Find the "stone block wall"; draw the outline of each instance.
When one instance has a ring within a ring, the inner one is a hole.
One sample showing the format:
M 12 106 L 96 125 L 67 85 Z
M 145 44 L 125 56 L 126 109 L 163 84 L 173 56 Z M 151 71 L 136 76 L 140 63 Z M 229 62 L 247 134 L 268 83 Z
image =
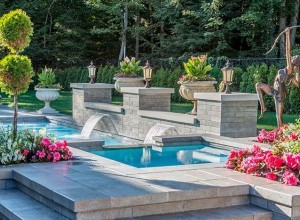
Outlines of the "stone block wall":
M 236 138 L 241 137 L 253 137 L 257 135 L 257 106 L 258 108 L 257 95 L 255 94 L 222 94 L 218 93 L 210 94 L 200 93 L 197 94 L 198 102 L 198 111 L 197 116 L 200 122 L 200 129 L 206 132 L 223 136 Z
M 72 102 L 73 100 L 72 107 L 72 114 L 75 121 L 78 125 L 83 125 L 84 123 L 95 111 L 88 109 L 85 108 L 84 103 L 87 102 L 92 102 L 111 103 L 112 97 L 112 93 L 113 85 L 109 84 L 90 84 L 84 83 L 80 84 L 74 83 L 75 84 L 71 84 L 72 90 Z
M 233 94 L 230 96 L 218 93 L 199 93 L 198 104 L 198 113 L 197 118 L 200 124 L 191 122 L 191 116 L 186 114 L 187 120 L 176 121 L 176 117 L 185 117 L 185 115 L 170 112 L 170 106 L 171 94 L 174 90 L 166 89 L 151 89 L 137 88 L 127 89 L 128 91 L 123 92 L 123 113 L 97 109 L 85 108 L 84 102 L 85 102 L 97 97 L 83 90 L 73 88 L 73 116 L 78 125 L 82 125 L 87 121 L 89 117 L 96 113 L 109 114 L 117 130 L 119 135 L 143 141 L 151 127 L 158 123 L 167 125 L 174 126 L 180 135 L 187 134 L 209 133 L 229 137 L 249 137 L 256 136 L 257 98 L 255 94 L 241 94 L 237 95 Z M 103 122 L 99 122 L 95 129 L 104 132 L 111 132 L 109 126 L 106 126 Z M 140 110 L 157 112 L 150 117 L 139 114 Z M 169 112 L 168 115 L 172 115 L 172 120 L 162 117 L 160 112 Z M 100 90 L 104 95 L 109 90 Z M 85 94 L 89 94 L 92 96 L 84 97 Z M 175 134 L 172 130 L 168 134 Z

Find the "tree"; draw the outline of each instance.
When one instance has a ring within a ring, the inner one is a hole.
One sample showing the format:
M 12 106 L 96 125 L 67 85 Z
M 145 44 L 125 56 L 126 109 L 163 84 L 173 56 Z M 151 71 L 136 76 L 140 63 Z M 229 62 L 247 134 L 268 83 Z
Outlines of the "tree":
M 13 125 L 14 129 L 13 131 L 14 139 L 17 135 L 17 127 L 18 105 L 18 95 L 21 93 L 26 92 L 32 79 L 33 69 L 31 64 L 31 60 L 27 56 L 19 55 L 30 43 L 30 37 L 32 36 L 33 32 L 32 24 L 30 19 L 23 10 L 18 9 L 3 15 L 0 19 L 0 41 L 3 46 L 10 50 L 10 54 L 3 58 L 0 62 L 0 85 L 1 91 L 14 96 L 14 118 Z

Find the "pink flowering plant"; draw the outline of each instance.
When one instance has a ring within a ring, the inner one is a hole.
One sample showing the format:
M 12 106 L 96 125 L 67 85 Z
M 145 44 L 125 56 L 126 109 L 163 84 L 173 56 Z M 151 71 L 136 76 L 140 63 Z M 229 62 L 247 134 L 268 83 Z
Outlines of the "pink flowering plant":
M 120 62 L 120 66 L 119 73 L 116 74 L 115 77 L 121 77 L 134 78 L 139 77 L 138 75 L 143 69 L 143 68 L 140 64 L 141 61 L 136 59 L 137 58 L 133 57 L 130 58 L 126 56 L 123 61 Z
M 13 137 L 13 132 L 11 127 L 4 127 L 0 126 L 0 164 L 6 165 L 7 164 L 11 164 L 33 162 L 56 162 L 62 160 L 69 160 L 72 158 L 72 154 L 70 150 L 66 141 L 56 141 L 52 135 L 46 135 L 45 131 L 41 130 L 41 131 L 37 133 L 33 131 L 28 129 L 24 129 L 19 131 L 16 138 Z
M 181 76 L 178 80 L 179 82 L 190 81 L 200 81 L 215 80 L 214 78 L 209 75 L 209 73 L 212 69 L 212 66 L 208 63 L 207 59 L 207 55 L 200 55 L 196 57 L 194 56 L 193 56 L 186 62 L 183 63 L 185 71 L 186 74 Z
M 262 129 L 257 137 L 257 142 L 271 144 L 271 150 L 264 150 L 255 145 L 250 149 L 246 149 L 232 150 L 226 163 L 227 167 L 238 171 L 266 178 L 272 180 L 281 182 L 287 185 L 298 185 L 300 176 L 300 120 L 298 119 L 295 123 L 286 125 L 269 132 Z

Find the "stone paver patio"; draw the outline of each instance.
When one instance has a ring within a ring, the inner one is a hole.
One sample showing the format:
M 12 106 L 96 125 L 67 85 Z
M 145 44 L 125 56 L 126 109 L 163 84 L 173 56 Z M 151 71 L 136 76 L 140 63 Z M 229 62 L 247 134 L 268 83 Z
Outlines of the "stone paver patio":
M 190 165 L 154 168 L 135 168 L 76 149 L 72 149 L 76 160 L 56 163 L 24 164 L 0 168 L 0 176 L 2 188 L 0 195 L 0 213 L 10 214 L 7 208 L 16 199 L 10 193 L 17 194 L 23 192 L 29 195 L 45 205 L 44 209 L 50 206 L 49 215 L 60 213 L 60 218 L 81 219 L 105 219 L 126 218 L 173 213 L 189 212 L 187 215 L 179 214 L 163 215 L 164 219 L 188 219 L 192 219 L 198 215 L 205 216 L 220 212 L 229 214 L 233 210 L 240 211 L 241 219 L 248 219 L 249 215 L 253 217 L 249 219 L 271 219 L 271 211 L 273 211 L 273 219 L 291 219 L 287 216 L 292 216 L 298 219 L 300 203 L 300 191 L 298 187 L 285 186 L 275 182 L 226 169 L 223 164 L 214 164 Z M 12 212 L 26 216 L 26 212 L 36 213 L 40 210 L 39 204 L 24 206 Z M 249 214 L 249 208 L 260 217 L 254 218 L 255 214 Z M 34 203 L 28 197 L 29 204 Z M 264 209 L 255 208 L 254 205 L 264 208 Z M 242 216 L 248 214 L 247 218 Z
M 123 218 L 146 219 L 281 219 L 300 219 L 300 192 L 299 187 L 286 186 L 276 182 L 226 169 L 223 163 L 200 164 L 150 168 L 136 168 L 73 148 L 74 160 L 55 163 L 24 164 L 0 167 L 0 219 L 110 219 Z M 251 145 L 251 140 L 239 140 L 228 138 L 220 138 L 216 141 L 215 136 L 207 135 L 203 139 L 218 143 L 231 144 L 235 147 L 240 146 L 245 147 Z M 24 118 L 39 121 L 43 116 L 31 116 L 35 115 L 25 111 L 20 113 L 20 119 Z M 12 109 L 1 106 L 0 113 L 3 119 L 10 115 Z M 72 121 L 70 117 L 61 116 L 55 119 Z

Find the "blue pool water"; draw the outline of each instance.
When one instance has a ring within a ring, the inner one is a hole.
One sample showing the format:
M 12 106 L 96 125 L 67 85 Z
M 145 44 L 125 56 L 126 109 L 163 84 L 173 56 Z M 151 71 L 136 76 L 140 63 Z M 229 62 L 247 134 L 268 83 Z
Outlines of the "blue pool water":
M 42 122 L 40 123 L 19 123 L 18 125 L 18 129 L 21 129 L 26 128 L 35 130 L 37 132 L 42 129 L 46 128 L 46 133 L 55 135 L 56 139 L 60 140 L 64 139 L 65 140 L 69 140 L 80 139 L 80 130 L 68 127 L 47 122 Z M 107 135 L 94 135 L 90 137 L 93 139 L 105 141 L 105 145 L 120 145 L 125 144 L 121 141 Z M 3 124 L 4 127 L 8 126 L 12 126 L 12 124 Z
M 195 164 L 214 163 L 225 162 L 228 156 L 229 151 L 214 147 L 207 143 L 197 145 L 181 146 L 159 147 L 134 148 L 118 149 L 91 150 L 88 152 L 110 159 L 132 166 L 139 168 L 152 167 L 171 166 L 178 165 Z

